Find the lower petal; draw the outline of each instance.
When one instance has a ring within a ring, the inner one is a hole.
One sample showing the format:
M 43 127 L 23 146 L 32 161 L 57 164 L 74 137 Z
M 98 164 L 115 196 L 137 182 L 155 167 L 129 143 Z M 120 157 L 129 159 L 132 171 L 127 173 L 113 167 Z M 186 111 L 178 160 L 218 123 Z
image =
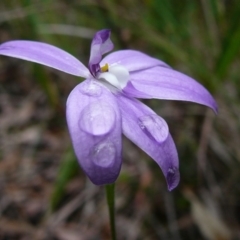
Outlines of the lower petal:
M 118 95 L 118 103 L 121 111 L 122 117 L 122 123 L 123 131 L 124 135 L 128 138 L 144 151 L 155 160 L 162 170 L 167 182 L 169 191 L 173 189 L 178 185 L 180 177 L 178 167 L 179 167 L 178 156 L 176 148 L 171 136 L 168 131 L 168 127 L 163 119 L 155 114 L 152 110 L 142 103 L 135 99 L 131 99 L 121 95 Z
M 98 84 L 92 80 L 85 80 L 84 82 L 76 86 L 69 95 L 67 102 L 67 121 L 69 130 L 73 145 L 74 150 L 80 165 L 93 183 L 97 185 L 108 184 L 113 183 L 117 178 L 119 174 L 122 160 L 121 157 L 122 142 L 121 137 L 121 115 L 115 98 L 108 89 Z

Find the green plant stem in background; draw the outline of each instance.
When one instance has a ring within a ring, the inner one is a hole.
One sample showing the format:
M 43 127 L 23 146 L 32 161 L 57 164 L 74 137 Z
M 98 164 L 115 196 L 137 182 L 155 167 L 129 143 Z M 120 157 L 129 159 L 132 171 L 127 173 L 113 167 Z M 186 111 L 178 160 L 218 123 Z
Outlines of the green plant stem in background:
M 105 186 L 107 202 L 108 206 L 109 214 L 110 223 L 111 231 L 112 240 L 116 240 L 116 236 L 115 223 L 115 209 L 114 205 L 115 201 L 114 194 L 115 185 L 114 183 Z

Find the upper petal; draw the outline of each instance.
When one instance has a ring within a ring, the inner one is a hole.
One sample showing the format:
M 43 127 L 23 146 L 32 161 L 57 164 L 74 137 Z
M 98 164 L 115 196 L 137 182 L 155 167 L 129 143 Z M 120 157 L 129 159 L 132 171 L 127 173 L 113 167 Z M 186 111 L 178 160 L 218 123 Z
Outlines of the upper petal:
M 111 34 L 110 30 L 106 29 L 99 31 L 95 34 L 95 35 L 92 41 L 91 46 L 90 56 L 89 63 L 89 69 L 93 76 L 96 76 L 96 74 L 99 70 L 99 64 L 102 58 L 102 55 L 112 50 L 114 46 L 110 38 L 110 34 Z
M 217 113 L 217 105 L 214 99 L 210 93 L 203 86 L 193 79 L 183 74 L 172 69 L 165 68 L 159 67 L 155 67 L 147 70 L 132 72 L 130 77 L 131 81 L 135 88 L 149 95 L 153 98 L 173 100 L 177 100 L 188 101 L 197 103 L 202 104 L 211 108 Z
M 75 153 L 81 166 L 92 182 L 97 185 L 113 183 L 118 177 L 121 166 L 121 151 L 122 147 L 121 134 L 121 117 L 119 108 L 116 102 L 116 98 L 103 86 L 99 85 L 93 80 L 86 80 L 74 88 L 70 94 L 67 101 L 67 122 Z
M 84 77 L 89 77 L 89 71 L 80 61 L 70 54 L 56 47 L 46 43 L 39 42 L 33 41 L 17 40 L 13 41 L 6 42 L 0 45 L 0 54 L 2 55 L 9 56 L 26 60 L 42 64 L 59 70 L 73 75 Z
M 131 50 L 119 50 L 121 51 L 116 51 L 108 55 L 101 61 L 101 65 L 109 64 L 110 65 L 118 64 L 122 65 L 128 69 L 128 71 L 135 71 L 150 68 L 156 66 L 160 66 L 169 68 L 169 66 L 165 63 L 155 58 L 153 58 L 139 51 Z
M 122 95 L 117 95 L 118 101 L 122 116 L 122 126 L 124 135 L 128 138 L 155 160 L 162 170 L 165 177 L 168 185 L 168 189 L 171 190 L 177 186 L 180 178 L 179 173 L 178 166 L 179 166 L 177 150 L 171 136 L 168 131 L 168 128 L 166 122 L 149 108 L 145 105 L 135 99 L 128 98 Z

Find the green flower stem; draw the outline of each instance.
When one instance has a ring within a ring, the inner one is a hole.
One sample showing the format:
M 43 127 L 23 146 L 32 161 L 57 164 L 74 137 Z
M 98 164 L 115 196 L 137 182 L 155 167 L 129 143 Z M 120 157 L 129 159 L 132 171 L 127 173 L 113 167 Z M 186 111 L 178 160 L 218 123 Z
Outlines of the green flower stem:
M 116 236 L 115 223 L 115 206 L 114 208 L 115 203 L 114 192 L 115 185 L 114 183 L 105 186 L 107 201 L 109 213 L 109 217 L 110 221 L 111 232 L 112 240 L 116 240 Z

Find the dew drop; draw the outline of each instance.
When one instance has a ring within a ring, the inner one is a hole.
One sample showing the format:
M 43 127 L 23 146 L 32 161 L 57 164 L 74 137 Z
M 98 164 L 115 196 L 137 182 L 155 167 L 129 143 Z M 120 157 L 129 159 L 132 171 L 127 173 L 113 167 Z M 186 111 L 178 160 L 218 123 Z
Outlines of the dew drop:
M 102 142 L 95 146 L 92 151 L 92 159 L 95 164 L 102 167 L 107 167 L 111 165 L 114 161 L 116 157 L 117 152 L 115 147 L 113 143 L 109 142 Z
M 155 114 L 150 114 L 152 115 L 146 115 L 139 118 L 139 125 L 142 130 L 150 137 L 152 138 L 159 143 L 161 143 L 167 139 L 169 132 L 168 126 L 164 119 Z
M 178 185 L 180 177 L 179 171 L 177 167 L 172 167 L 168 169 L 167 174 L 166 180 L 167 180 L 168 187 L 169 191 L 170 191 L 176 187 Z
M 83 109 L 79 118 L 79 127 L 84 131 L 90 134 L 95 136 L 100 135 L 104 135 L 108 133 L 113 127 L 115 123 L 115 112 L 111 105 L 109 105 L 104 102 L 99 101 L 95 101 L 88 105 Z
M 80 89 L 81 92 L 86 95 L 96 97 L 100 96 L 102 94 L 102 90 L 101 87 L 92 81 L 83 83 Z

